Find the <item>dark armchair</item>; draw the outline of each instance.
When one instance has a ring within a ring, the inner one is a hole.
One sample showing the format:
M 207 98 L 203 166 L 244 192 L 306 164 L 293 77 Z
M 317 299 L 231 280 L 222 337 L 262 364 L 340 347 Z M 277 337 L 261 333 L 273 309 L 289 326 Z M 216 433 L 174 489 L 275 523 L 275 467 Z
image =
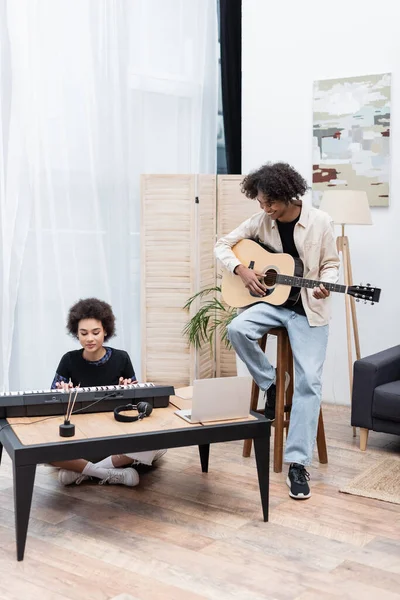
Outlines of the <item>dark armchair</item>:
M 369 430 L 400 435 L 400 345 L 399 345 L 356 361 L 354 367 L 351 425 L 360 428 L 360 449 L 365 451 L 367 443 Z

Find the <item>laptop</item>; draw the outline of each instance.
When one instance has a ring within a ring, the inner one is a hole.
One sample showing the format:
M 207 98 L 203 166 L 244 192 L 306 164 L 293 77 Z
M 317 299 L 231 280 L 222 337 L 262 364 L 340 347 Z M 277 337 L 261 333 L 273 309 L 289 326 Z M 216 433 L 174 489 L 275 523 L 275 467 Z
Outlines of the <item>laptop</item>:
M 203 379 L 195 380 L 193 386 L 192 409 L 182 409 L 175 411 L 178 416 L 190 423 L 201 423 L 215 421 L 247 418 L 250 410 L 250 398 L 252 382 L 251 377 L 222 377 L 224 378 Z

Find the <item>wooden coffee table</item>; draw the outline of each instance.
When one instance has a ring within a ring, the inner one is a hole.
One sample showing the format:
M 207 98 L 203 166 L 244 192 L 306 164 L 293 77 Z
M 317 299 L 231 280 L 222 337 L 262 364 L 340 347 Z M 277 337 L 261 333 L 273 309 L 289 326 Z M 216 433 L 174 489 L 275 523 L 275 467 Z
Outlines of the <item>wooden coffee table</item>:
M 172 396 L 170 407 L 155 409 L 150 417 L 134 423 L 123 423 L 115 421 L 112 413 L 75 414 L 72 419 L 76 429 L 75 438 L 59 438 L 58 428 L 63 417 L 40 417 L 0 419 L 0 462 L 3 445 L 12 460 L 13 466 L 17 560 L 23 560 L 30 513 L 36 468 L 37 464 L 81 458 L 90 460 L 102 456 L 160 449 L 198 445 L 202 472 L 208 472 L 210 444 L 214 443 L 248 439 L 254 440 L 254 444 L 261 501 L 264 521 L 268 521 L 269 487 L 269 458 L 271 422 L 254 412 L 245 420 L 222 421 L 197 425 L 189 424 L 173 413 L 177 408 L 184 408 L 188 403 Z

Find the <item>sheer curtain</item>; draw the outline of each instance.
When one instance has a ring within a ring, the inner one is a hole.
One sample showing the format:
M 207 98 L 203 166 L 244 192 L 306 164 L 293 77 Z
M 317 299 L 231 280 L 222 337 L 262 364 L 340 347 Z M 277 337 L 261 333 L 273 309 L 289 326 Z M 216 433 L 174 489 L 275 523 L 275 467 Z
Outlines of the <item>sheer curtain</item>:
M 136 370 L 140 373 L 140 273 L 139 244 L 140 216 L 140 173 L 215 172 L 217 101 L 217 0 L 11 0 L 0 0 L 0 262 L 1 266 L 0 389 L 40 389 L 49 386 L 61 355 L 77 345 L 64 331 L 69 306 L 81 297 L 96 296 L 111 303 L 117 318 L 117 338 L 111 343 L 130 352 Z

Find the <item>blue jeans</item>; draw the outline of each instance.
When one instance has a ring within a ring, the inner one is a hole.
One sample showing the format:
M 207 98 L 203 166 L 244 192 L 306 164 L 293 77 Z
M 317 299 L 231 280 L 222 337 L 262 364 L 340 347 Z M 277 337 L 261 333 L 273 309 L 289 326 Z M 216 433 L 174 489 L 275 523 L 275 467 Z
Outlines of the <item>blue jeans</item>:
M 293 403 L 290 418 L 290 424 L 284 457 L 285 463 L 298 463 L 306 466 L 311 464 L 316 437 L 321 399 L 322 373 L 326 352 L 329 326 L 310 327 L 306 316 L 298 314 L 286 308 L 272 306 L 265 303 L 258 303 L 241 312 L 228 327 L 228 336 L 238 356 L 246 365 L 253 378 L 261 390 L 267 390 L 275 380 L 275 370 L 258 344 L 258 340 L 273 327 L 283 327 L 287 329 L 293 353 L 295 372 Z

